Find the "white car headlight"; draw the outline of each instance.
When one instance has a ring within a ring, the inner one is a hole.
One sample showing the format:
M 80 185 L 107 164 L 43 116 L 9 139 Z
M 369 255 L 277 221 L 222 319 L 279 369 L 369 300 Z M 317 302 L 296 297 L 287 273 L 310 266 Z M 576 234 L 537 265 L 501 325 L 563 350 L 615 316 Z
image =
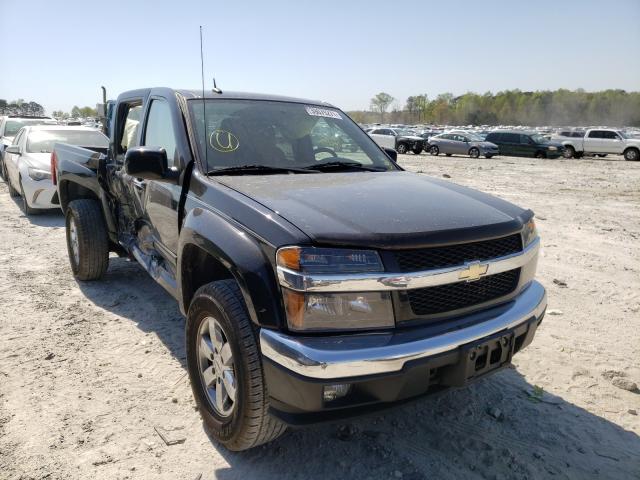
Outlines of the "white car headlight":
M 282 290 L 289 328 L 298 331 L 321 331 L 352 330 L 391 327 L 395 324 L 390 292 L 341 292 L 339 285 L 340 276 L 384 271 L 383 265 L 377 252 L 369 250 L 354 250 L 307 247 L 285 247 L 278 250 L 276 258 L 278 268 L 303 276 L 319 275 L 332 277 L 339 282 L 335 292 L 327 293 L 296 291 L 283 285 Z
M 28 176 L 34 180 L 39 181 L 52 178 L 51 177 L 51 172 L 47 170 L 44 170 L 32 167 L 28 167 Z
M 556 151 L 557 149 L 558 148 L 554 146 L 550 146 L 549 145 L 548 150 L 552 151 Z

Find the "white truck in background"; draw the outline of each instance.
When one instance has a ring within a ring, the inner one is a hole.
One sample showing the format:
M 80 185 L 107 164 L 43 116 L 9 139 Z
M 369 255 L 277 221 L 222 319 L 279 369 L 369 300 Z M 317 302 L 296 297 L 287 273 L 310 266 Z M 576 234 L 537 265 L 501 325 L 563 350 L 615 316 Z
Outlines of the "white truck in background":
M 640 160 L 640 139 L 627 136 L 623 131 L 615 129 L 596 128 L 586 130 L 583 135 L 577 135 L 578 132 L 560 132 L 560 134 L 552 136 L 551 140 L 559 142 L 565 146 L 564 158 L 580 158 L 586 153 L 602 156 L 609 154 L 620 154 L 624 156 L 625 160 L 632 161 L 636 161 Z

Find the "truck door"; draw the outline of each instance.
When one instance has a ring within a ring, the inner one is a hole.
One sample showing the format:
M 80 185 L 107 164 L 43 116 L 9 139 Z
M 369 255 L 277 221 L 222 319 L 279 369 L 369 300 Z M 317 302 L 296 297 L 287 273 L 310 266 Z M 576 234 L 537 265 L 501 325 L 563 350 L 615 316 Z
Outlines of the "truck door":
M 591 130 L 588 134 L 584 139 L 584 151 L 590 153 L 601 153 L 604 146 L 603 143 L 603 131 L 599 130 Z
M 156 249 L 168 260 L 175 263 L 175 256 L 177 252 L 179 231 L 178 218 L 178 208 L 181 192 L 181 185 L 171 182 L 147 181 L 145 212 L 147 217 L 150 221 L 155 238 L 154 242 Z M 141 141 L 142 146 L 163 148 L 167 153 L 168 167 L 174 169 L 180 169 L 180 153 L 178 147 L 178 134 L 174 117 L 174 113 L 168 100 L 161 97 L 151 97 Z
M 146 182 L 128 175 L 124 169 L 124 159 L 128 149 L 139 146 L 143 98 L 120 101 L 118 107 L 116 133 L 113 148 L 115 154 L 114 191 L 119 193 L 119 200 L 122 205 L 124 214 L 128 221 L 136 221 L 144 216 L 144 208 L 146 188 Z M 122 231 L 128 231 L 127 225 L 122 225 Z
M 602 148 L 601 153 L 613 153 L 620 154 L 624 152 L 625 143 L 617 132 L 611 130 L 607 130 L 602 132 L 603 133 L 602 144 Z

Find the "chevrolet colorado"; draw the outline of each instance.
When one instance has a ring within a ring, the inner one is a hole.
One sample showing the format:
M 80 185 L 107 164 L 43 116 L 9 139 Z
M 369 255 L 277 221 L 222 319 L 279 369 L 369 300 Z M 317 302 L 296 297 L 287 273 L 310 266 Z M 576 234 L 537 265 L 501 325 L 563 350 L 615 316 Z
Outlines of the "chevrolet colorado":
M 245 450 L 278 437 L 288 424 L 305 424 L 365 413 L 450 387 L 461 386 L 509 365 L 513 355 L 530 343 L 546 311 L 546 290 L 534 279 L 539 243 L 532 212 L 486 194 L 437 179 L 406 172 L 395 163 L 396 151 L 381 148 L 342 111 L 326 103 L 282 97 L 226 92 L 205 92 L 156 88 L 125 92 L 117 98 L 110 127 L 110 146 L 106 154 L 72 146 L 56 144 L 50 162 L 65 220 L 71 270 L 79 281 L 96 280 L 107 271 L 110 251 L 134 259 L 177 300 L 186 318 L 186 346 L 188 370 L 195 398 L 205 424 L 228 449 Z M 354 147 L 339 154 L 327 146 L 337 132 Z

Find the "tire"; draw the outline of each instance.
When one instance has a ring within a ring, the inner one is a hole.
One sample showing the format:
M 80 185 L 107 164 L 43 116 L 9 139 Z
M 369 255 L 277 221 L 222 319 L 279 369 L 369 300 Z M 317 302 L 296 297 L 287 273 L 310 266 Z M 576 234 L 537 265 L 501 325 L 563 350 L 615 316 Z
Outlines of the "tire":
M 634 148 L 628 148 L 628 149 L 624 151 L 624 156 L 625 160 L 630 161 L 639 161 L 640 159 L 640 152 L 638 149 Z
M 494 156 L 490 154 L 486 155 L 485 156 L 486 159 L 490 159 Z
M 26 216 L 34 215 L 40 213 L 40 210 L 38 209 L 31 208 L 28 204 L 27 198 L 25 193 L 24 190 L 21 180 L 20 181 L 20 193 L 22 200 L 22 204 L 23 210 Z
M 429 152 L 430 154 L 434 156 L 438 156 L 439 154 L 439 147 L 435 145 L 431 146 L 430 145 Z
M 448 157 L 453 156 L 451 155 L 453 154 L 449 153 L 444 154 Z
M 4 163 L 1 156 L 0 157 L 0 176 L 3 180 L 3 181 L 7 182 L 7 178 L 4 169 Z
M 408 149 L 407 145 L 403 143 L 399 143 L 396 148 L 396 149 L 399 154 L 406 154 L 408 150 Z
M 109 246 L 108 235 L 100 204 L 96 200 L 86 199 L 80 199 L 69 202 L 66 212 L 66 234 L 68 253 L 73 273 L 75 278 L 82 281 L 96 280 L 102 277 L 107 270 L 109 259 Z
M 608 155 L 606 154 L 596 154 L 595 156 L 599 157 L 600 158 L 604 158 Z
M 417 148 L 419 147 L 412 149 L 412 151 L 415 155 L 419 155 L 423 150 L 422 148 Z
M 545 152 L 539 151 L 537 153 L 536 151 L 535 158 L 543 159 L 546 158 Z
M 478 148 L 474 147 L 472 147 L 469 151 L 468 153 L 471 158 L 479 158 L 480 154 L 480 152 Z
M 195 294 L 188 311 L 186 326 L 186 337 L 187 365 L 194 396 L 206 428 L 220 443 L 230 450 L 242 451 L 276 439 L 286 430 L 286 426 L 268 413 L 269 405 L 256 332 L 249 317 L 239 288 L 234 280 L 221 280 L 204 285 Z M 222 368 L 224 374 L 215 374 L 214 363 Z M 211 328 L 220 334 L 214 337 L 216 341 L 211 340 Z M 219 392 L 223 399 L 218 407 L 217 396 Z M 227 387 L 227 382 L 235 387 L 234 391 Z M 210 383 L 205 387 L 206 375 Z M 230 360 L 225 361 L 223 351 Z M 208 375 L 202 374 L 209 371 Z
M 564 151 L 563 153 L 563 157 L 567 159 L 570 159 L 575 157 L 576 153 L 574 147 L 570 146 L 566 146 Z

